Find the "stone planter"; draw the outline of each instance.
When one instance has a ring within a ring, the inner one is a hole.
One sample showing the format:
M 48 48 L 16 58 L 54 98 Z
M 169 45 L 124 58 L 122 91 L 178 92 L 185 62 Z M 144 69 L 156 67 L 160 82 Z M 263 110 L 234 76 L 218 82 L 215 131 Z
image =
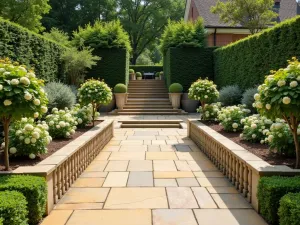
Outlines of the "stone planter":
M 142 80 L 142 77 L 137 77 L 137 80 Z
M 180 102 L 182 93 L 169 93 L 169 95 L 172 105 L 173 109 L 179 109 L 180 107 Z
M 121 110 L 122 110 L 126 102 L 127 98 L 127 93 L 115 93 L 116 104 L 118 109 Z
M 199 101 L 195 100 L 192 100 L 188 98 L 188 93 L 184 93 L 181 100 L 182 109 L 187 112 L 190 113 L 195 113 L 197 112 L 197 108 L 198 108 L 200 104 Z
M 113 111 L 116 107 L 116 101 L 114 96 L 113 99 L 108 105 L 104 105 L 100 106 L 99 111 L 100 112 L 109 112 Z
M 130 76 L 130 80 L 136 80 L 136 76 L 135 73 L 131 73 L 129 74 Z
M 159 79 L 160 77 L 160 80 L 164 80 L 164 75 L 160 75 Z

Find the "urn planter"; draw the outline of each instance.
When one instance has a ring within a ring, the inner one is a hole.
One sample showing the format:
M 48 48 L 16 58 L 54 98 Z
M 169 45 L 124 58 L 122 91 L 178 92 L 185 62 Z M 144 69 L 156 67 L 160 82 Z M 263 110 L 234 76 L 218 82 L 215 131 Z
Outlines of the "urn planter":
M 136 80 L 136 76 L 135 73 L 130 73 L 130 80 Z
M 118 109 L 121 110 L 122 110 L 127 100 L 127 95 L 129 94 L 125 93 L 115 93 L 116 104 Z
M 182 93 L 169 93 L 169 97 L 171 101 L 173 109 L 179 109 L 180 107 Z
M 188 97 L 188 93 L 184 93 L 181 100 L 182 109 L 187 112 L 190 113 L 196 113 L 198 108 L 200 104 L 199 101 L 190 99 Z
M 137 77 L 137 80 L 142 80 L 142 77 Z

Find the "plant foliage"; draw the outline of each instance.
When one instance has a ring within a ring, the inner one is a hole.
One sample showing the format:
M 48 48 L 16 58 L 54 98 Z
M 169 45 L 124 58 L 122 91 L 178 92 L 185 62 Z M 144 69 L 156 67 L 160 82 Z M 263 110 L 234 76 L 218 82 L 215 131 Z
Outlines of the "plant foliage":
M 278 212 L 280 225 L 297 225 L 299 224 L 300 206 L 300 194 L 298 193 L 290 193 L 281 198 L 280 202 L 280 206 Z
M 220 90 L 219 95 L 219 100 L 222 104 L 224 106 L 230 106 L 237 105 L 241 103 L 242 93 L 242 92 L 238 85 L 230 85 L 225 87 L 224 87 Z

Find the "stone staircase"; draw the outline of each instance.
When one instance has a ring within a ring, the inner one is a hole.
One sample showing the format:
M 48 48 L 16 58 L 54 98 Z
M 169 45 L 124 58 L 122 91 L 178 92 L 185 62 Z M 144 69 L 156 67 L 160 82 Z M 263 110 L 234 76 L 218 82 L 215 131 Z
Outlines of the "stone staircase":
M 122 110 L 116 110 L 112 112 L 112 114 L 125 115 L 174 115 L 185 114 L 184 110 L 178 109 L 173 109 L 169 97 L 168 90 L 166 86 L 164 81 L 158 80 L 133 80 L 129 82 L 128 89 L 128 95 L 127 102 Z

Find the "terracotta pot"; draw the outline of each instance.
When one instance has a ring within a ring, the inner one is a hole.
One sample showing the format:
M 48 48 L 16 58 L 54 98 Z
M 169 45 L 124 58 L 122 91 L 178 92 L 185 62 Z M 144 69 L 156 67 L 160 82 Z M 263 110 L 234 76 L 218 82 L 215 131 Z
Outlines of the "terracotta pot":
M 142 80 L 142 77 L 137 77 L 137 80 Z
M 130 73 L 130 80 L 136 80 L 136 76 L 135 73 Z
M 196 113 L 198 108 L 200 104 L 199 101 L 190 99 L 188 97 L 188 93 L 184 93 L 181 100 L 182 109 L 187 112 L 190 113 Z
M 115 93 L 116 104 L 118 109 L 121 110 L 122 110 L 127 100 L 127 95 L 129 94 L 125 93 Z
M 180 107 L 180 105 L 182 93 L 169 93 L 169 97 L 170 97 L 173 109 L 179 109 Z

